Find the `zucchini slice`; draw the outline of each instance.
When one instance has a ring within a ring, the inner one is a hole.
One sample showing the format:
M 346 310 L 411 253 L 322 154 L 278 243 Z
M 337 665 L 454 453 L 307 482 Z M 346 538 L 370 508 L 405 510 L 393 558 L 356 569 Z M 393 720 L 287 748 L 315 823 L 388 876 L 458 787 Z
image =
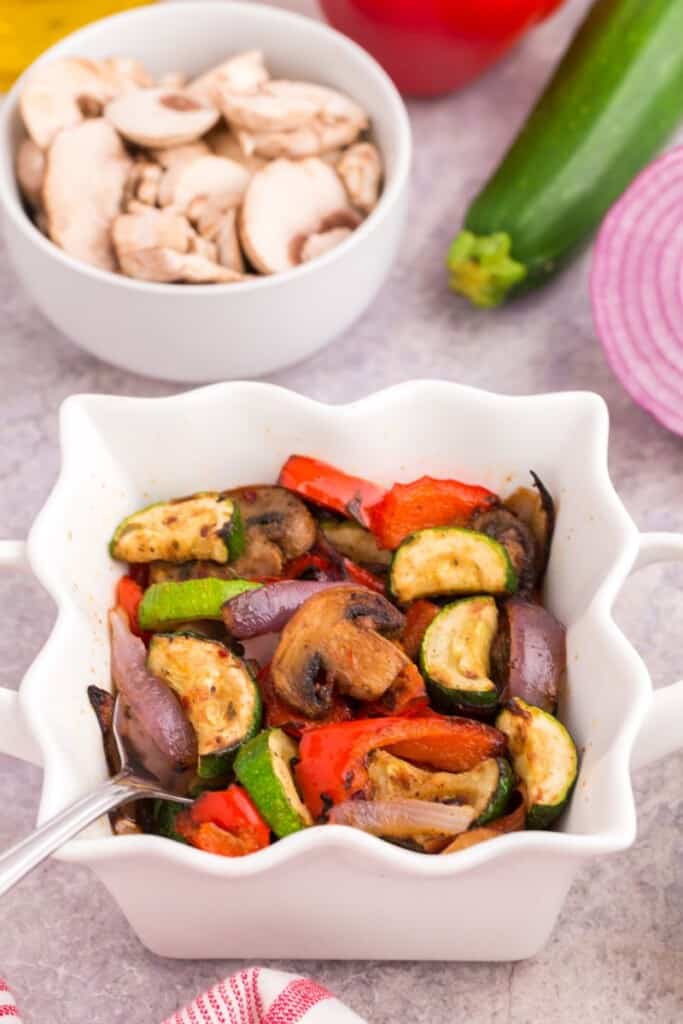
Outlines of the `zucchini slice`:
M 326 519 L 321 521 L 320 527 L 324 536 L 335 549 L 342 555 L 361 565 L 376 567 L 388 567 L 392 558 L 392 552 L 379 546 L 375 537 L 369 530 L 352 520 L 340 520 Z
M 186 498 L 150 505 L 124 519 L 117 527 L 110 543 L 110 553 L 113 558 L 132 563 L 144 563 L 159 560 L 174 562 L 183 562 L 195 559 L 206 559 L 223 564 L 240 556 L 245 549 L 245 532 L 237 503 L 219 492 L 201 492 Z
M 153 635 L 150 643 L 147 666 L 153 674 L 167 683 L 179 697 L 184 710 L 197 735 L 199 757 L 198 776 L 204 779 L 214 779 L 228 773 L 238 746 L 257 733 L 261 725 L 262 708 L 259 690 L 245 664 L 220 642 L 187 633 Z
M 445 713 L 455 713 L 469 708 L 484 709 L 494 707 L 498 699 L 497 687 L 489 677 L 490 650 L 498 628 L 498 613 L 495 600 L 487 596 L 477 596 L 459 600 L 445 607 L 436 617 L 428 628 L 422 642 L 420 654 L 420 663 L 430 697 L 437 709 Z
M 175 830 L 175 820 L 178 814 L 185 809 L 184 805 L 172 802 L 168 800 L 156 799 L 153 805 L 153 814 L 154 828 L 158 835 L 162 836 L 187 845 L 187 841 Z
M 372 799 L 379 800 L 415 799 L 437 802 L 462 802 L 474 808 L 476 816 L 474 825 L 484 824 L 500 816 L 505 811 L 514 783 L 514 775 L 508 762 L 503 758 L 488 758 L 469 771 L 460 773 L 428 771 L 417 767 L 383 750 L 378 750 L 371 754 L 368 765 L 368 773 L 371 784 Z
M 298 745 L 282 729 L 276 728 L 262 732 L 242 747 L 235 760 L 234 769 L 236 775 L 275 834 L 281 838 L 313 824 L 312 816 L 300 798 L 294 779 L 292 766 L 298 755 Z
M 211 619 L 221 621 L 221 610 L 224 603 L 243 592 L 257 588 L 261 585 L 251 581 L 238 579 L 228 580 L 213 578 L 206 578 L 175 582 L 155 583 L 146 590 L 138 609 L 138 618 L 141 629 L 150 631 L 167 629 L 172 623 Z
M 447 527 L 436 527 L 421 530 L 408 537 L 397 549 L 390 568 L 390 590 L 399 602 L 406 603 L 417 598 L 442 595 L 485 593 L 495 595 L 513 593 L 517 587 L 517 577 L 507 551 L 503 545 L 489 536 L 465 528 Z
M 514 698 L 500 713 L 495 726 L 507 736 L 514 769 L 524 785 L 528 828 L 544 829 L 557 819 L 566 806 L 575 783 L 578 769 L 578 757 L 576 747 L 567 729 L 551 714 L 518 698 Z

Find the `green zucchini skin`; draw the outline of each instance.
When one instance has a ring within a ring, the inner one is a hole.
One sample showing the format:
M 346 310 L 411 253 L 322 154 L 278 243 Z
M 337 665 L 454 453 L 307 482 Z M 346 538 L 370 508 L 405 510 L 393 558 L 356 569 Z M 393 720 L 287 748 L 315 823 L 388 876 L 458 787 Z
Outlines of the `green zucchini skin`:
M 313 824 L 311 816 L 299 796 L 292 772 L 292 761 L 297 755 L 297 745 L 280 729 L 272 729 L 261 732 L 240 748 L 234 763 L 235 774 L 249 794 L 260 812 L 278 838 L 283 838 Z
M 506 809 L 513 789 L 516 783 L 516 777 L 509 762 L 504 758 L 496 758 L 499 774 L 498 785 L 488 805 L 484 811 L 474 823 L 472 827 L 482 826 L 502 816 Z
M 605 213 L 669 136 L 683 116 L 683 3 L 679 0 L 599 0 L 590 11 L 546 89 L 497 171 L 471 205 L 465 220 L 465 232 L 455 240 L 449 260 L 453 287 L 480 306 L 495 306 L 514 291 L 539 285 L 553 275 L 598 225 Z M 486 245 L 491 236 L 496 236 L 493 255 Z

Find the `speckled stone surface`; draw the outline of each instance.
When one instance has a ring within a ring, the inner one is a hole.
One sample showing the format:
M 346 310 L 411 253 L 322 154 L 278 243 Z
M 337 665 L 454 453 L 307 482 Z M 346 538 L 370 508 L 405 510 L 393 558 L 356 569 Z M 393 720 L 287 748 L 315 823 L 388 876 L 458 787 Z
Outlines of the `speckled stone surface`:
M 349 333 L 309 362 L 277 375 L 276 382 L 326 401 L 341 402 L 413 376 L 432 376 L 514 393 L 576 388 L 596 389 L 608 401 L 612 419 L 611 466 L 614 482 L 641 529 L 683 529 L 683 442 L 665 432 L 626 397 L 606 366 L 592 328 L 587 291 L 588 254 L 545 291 L 493 315 L 477 313 L 447 293 L 442 266 L 444 252 L 467 201 L 510 138 L 587 2 L 575 0 L 566 12 L 540 30 L 477 87 L 447 100 L 410 103 L 416 145 L 412 213 L 400 260 L 374 307 Z M 539 1022 L 602 1024 L 672 1024 L 683 1016 L 683 754 L 639 772 L 636 782 L 640 836 L 632 851 L 590 865 L 575 884 L 551 942 L 535 960 L 513 965 L 346 963 L 315 962 L 285 965 L 313 974 L 374 1024 L 453 1024 L 535 1024 Z M 201 989 L 242 964 L 235 962 L 176 962 L 159 960 L 141 947 L 105 890 L 82 869 L 49 862 L 3 899 L 0 914 L 0 972 L 13 984 L 29 1024 L 155 1024 Z M 115 371 L 81 353 L 37 314 L 13 274 L 5 251 L 0 252 L 0 536 L 24 537 L 55 477 L 58 464 L 57 409 L 64 396 L 82 391 L 160 395 L 177 389 Z M 616 607 L 617 620 L 643 653 L 657 686 L 683 676 L 683 570 L 670 567 L 649 570 L 629 582 Z M 40 589 L 21 577 L 0 579 L 0 685 L 15 687 L 51 627 L 53 609 Z M 0 757 L 0 848 L 29 831 L 36 813 L 40 771 Z M 314 4 L 292 0 L 286 6 L 312 13 Z

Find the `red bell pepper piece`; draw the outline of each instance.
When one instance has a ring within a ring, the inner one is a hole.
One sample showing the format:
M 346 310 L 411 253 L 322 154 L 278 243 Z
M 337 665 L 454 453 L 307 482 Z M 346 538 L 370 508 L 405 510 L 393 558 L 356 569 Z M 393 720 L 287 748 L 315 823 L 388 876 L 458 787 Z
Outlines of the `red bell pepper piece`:
M 364 703 L 362 707 L 362 717 L 369 717 L 393 715 L 402 717 L 406 715 L 415 716 L 429 708 L 429 704 L 424 680 L 416 665 L 411 662 L 405 666 L 388 691 L 376 701 Z
M 421 599 L 413 602 L 406 611 L 404 627 L 401 636 L 401 643 L 408 656 L 413 660 L 417 660 L 425 632 L 431 623 L 441 610 L 439 606 L 427 600 Z
M 495 728 L 470 719 L 451 717 L 432 716 L 421 718 L 402 718 L 398 717 L 366 719 L 320 727 L 305 732 L 299 746 L 299 762 L 295 769 L 296 779 L 305 802 L 314 817 L 320 817 L 328 803 L 336 804 L 366 792 L 368 785 L 367 758 L 374 749 L 386 749 L 400 757 L 439 769 L 455 772 L 467 771 L 489 757 L 503 755 L 507 748 L 506 737 Z
M 370 526 L 381 546 L 390 549 L 395 549 L 410 534 L 420 529 L 445 525 L 466 525 L 475 511 L 493 504 L 498 500 L 496 495 L 485 488 L 466 484 L 453 480 L 440 480 L 425 476 L 409 484 L 395 484 L 379 503 L 370 510 Z
M 307 575 L 314 578 L 333 579 L 339 576 L 331 560 L 324 556 L 313 553 L 306 553 L 287 562 L 283 568 L 283 579 L 299 579 Z
M 270 842 L 270 830 L 247 793 L 241 786 L 232 785 L 225 790 L 203 793 L 187 811 L 182 811 L 175 819 L 175 830 L 192 845 L 209 852 L 231 857 L 242 856 L 268 846 Z
M 258 675 L 257 680 L 265 710 L 265 723 L 268 728 L 280 727 L 291 736 L 299 738 L 305 729 L 321 725 L 350 720 L 352 716 L 348 703 L 337 693 L 333 693 L 332 707 L 325 717 L 321 719 L 311 720 L 304 717 L 302 713 L 282 700 L 276 692 L 270 674 L 270 663 L 261 669 Z
M 535 24 L 561 5 L 564 0 L 419 0 L 321 0 L 322 10 L 332 24 L 371 52 L 392 76 L 400 89 L 413 95 L 432 96 L 460 87 L 481 73 L 504 53 Z
M 373 573 L 352 561 L 351 559 L 344 557 L 342 563 L 346 577 L 353 582 L 384 595 L 386 592 L 386 586 L 384 581 Z
M 128 618 L 131 631 L 137 636 L 145 639 L 148 635 L 140 629 L 138 617 L 138 609 L 143 596 L 143 589 L 131 576 L 123 576 L 118 583 L 116 593 L 117 604 L 126 612 Z
M 367 525 L 367 509 L 377 503 L 384 495 L 384 489 L 369 481 L 349 475 L 331 465 L 310 457 L 299 455 L 292 455 L 283 466 L 278 481 L 280 485 L 319 505 L 333 510 Z

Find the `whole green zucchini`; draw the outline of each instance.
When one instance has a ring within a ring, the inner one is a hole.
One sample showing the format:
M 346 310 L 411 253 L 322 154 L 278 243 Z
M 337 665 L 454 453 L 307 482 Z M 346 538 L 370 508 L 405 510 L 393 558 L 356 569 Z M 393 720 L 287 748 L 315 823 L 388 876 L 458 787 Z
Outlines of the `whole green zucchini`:
M 541 284 L 553 274 L 596 227 L 609 207 L 659 148 L 683 116 L 683 0 L 598 0 L 590 11 L 546 89 L 500 166 L 469 208 L 464 227 L 447 254 L 452 288 L 483 308 L 499 305 L 513 292 Z

